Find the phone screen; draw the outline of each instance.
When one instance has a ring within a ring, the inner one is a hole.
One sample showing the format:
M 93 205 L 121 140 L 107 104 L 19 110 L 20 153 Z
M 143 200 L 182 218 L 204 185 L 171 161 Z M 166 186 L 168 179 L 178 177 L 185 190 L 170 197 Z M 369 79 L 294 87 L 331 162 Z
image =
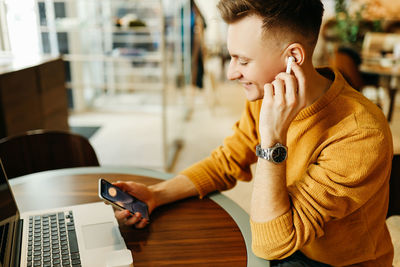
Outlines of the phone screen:
M 139 200 L 133 196 L 125 192 L 103 179 L 99 179 L 99 191 L 100 197 L 106 200 L 123 209 L 127 209 L 132 213 L 140 212 L 143 218 L 149 219 L 148 210 L 147 204 Z

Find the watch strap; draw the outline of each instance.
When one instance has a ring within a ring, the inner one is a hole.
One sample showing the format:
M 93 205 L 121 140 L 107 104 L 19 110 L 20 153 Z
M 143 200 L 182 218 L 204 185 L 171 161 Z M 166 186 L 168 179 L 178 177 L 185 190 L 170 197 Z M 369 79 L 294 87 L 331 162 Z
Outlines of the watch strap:
M 269 158 L 270 152 L 270 148 L 264 149 L 260 147 L 262 146 L 258 145 L 256 147 L 256 156 L 258 156 L 259 157 L 270 161 L 270 156 Z

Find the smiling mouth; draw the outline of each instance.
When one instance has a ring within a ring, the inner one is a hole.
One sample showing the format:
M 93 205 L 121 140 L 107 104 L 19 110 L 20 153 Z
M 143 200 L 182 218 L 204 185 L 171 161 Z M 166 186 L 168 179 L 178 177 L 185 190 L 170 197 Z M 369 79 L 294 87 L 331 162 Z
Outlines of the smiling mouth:
M 247 82 L 241 82 L 241 85 L 246 88 L 249 88 L 252 84 L 253 83 Z

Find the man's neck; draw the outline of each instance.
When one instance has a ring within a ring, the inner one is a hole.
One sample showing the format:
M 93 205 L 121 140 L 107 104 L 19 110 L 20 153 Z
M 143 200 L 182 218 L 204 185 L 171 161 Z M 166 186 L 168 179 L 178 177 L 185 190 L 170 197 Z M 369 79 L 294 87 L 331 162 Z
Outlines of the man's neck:
M 312 64 L 311 64 L 307 66 L 302 66 L 305 68 L 306 78 L 306 84 L 307 88 L 306 89 L 307 107 L 314 103 L 326 93 L 330 87 L 332 83 L 332 81 L 322 75 L 316 70 Z

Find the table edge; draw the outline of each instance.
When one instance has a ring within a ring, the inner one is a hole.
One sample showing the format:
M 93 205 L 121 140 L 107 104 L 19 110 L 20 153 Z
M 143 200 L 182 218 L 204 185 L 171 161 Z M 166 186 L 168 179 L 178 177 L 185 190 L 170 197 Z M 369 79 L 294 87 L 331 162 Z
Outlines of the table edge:
M 136 167 L 122 166 L 101 166 L 99 167 L 83 167 L 62 169 L 39 172 L 40 173 L 34 173 L 11 179 L 8 181 L 12 185 L 18 185 L 32 179 L 45 179 L 50 176 L 56 176 L 82 174 L 107 173 L 134 174 L 134 175 L 147 176 L 167 180 L 172 178 L 176 175 L 170 173 L 166 173 L 154 170 Z M 256 257 L 252 252 L 251 243 L 251 231 L 249 221 L 249 216 L 241 207 L 228 197 L 218 192 L 216 192 L 209 195 L 208 197 L 224 209 L 232 218 L 235 221 L 239 228 L 245 241 L 247 257 L 247 266 L 255 267 L 264 266 L 262 267 L 269 266 L 269 261 Z
M 359 67 L 360 72 L 369 74 L 373 74 L 390 77 L 400 77 L 400 73 L 399 71 L 395 71 L 388 69 L 373 69 L 373 65 L 371 68 L 371 65 L 363 63 L 361 63 L 361 65 Z

